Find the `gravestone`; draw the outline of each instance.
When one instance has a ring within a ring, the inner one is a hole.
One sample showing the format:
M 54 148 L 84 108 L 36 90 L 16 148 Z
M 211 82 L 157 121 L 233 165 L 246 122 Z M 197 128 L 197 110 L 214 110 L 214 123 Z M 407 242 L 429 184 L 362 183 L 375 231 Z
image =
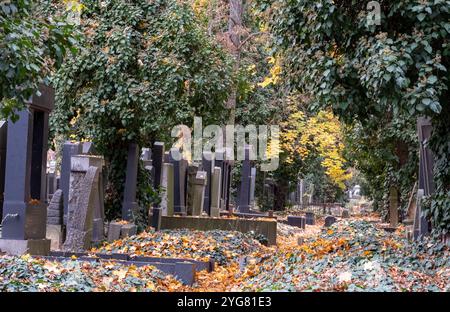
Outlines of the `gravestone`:
M 211 214 L 211 187 L 212 173 L 214 165 L 214 159 L 213 161 L 211 152 L 203 152 L 202 161 L 202 170 L 207 173 L 206 174 L 206 184 L 205 191 L 203 208 L 205 212 L 209 215 Z
M 306 218 L 301 216 L 288 216 L 287 221 L 288 225 L 295 226 L 300 228 L 305 229 L 306 222 Z
M 201 215 L 204 210 L 203 206 L 204 204 L 204 200 L 206 185 L 207 173 L 203 171 L 197 171 L 197 173 L 194 180 L 192 184 L 193 186 L 193 193 L 192 204 L 193 208 L 192 215 L 195 216 L 201 216 Z
M 153 186 L 155 190 L 159 189 L 162 183 L 162 176 L 164 157 L 164 143 L 160 142 L 155 142 L 152 151 L 152 165 L 154 173 L 153 179 Z M 155 229 L 159 230 L 161 217 L 163 213 L 161 205 L 153 205 L 152 221 L 152 225 Z
M 344 218 L 349 218 L 350 216 L 349 209 L 343 209 L 342 212 L 341 217 Z
M 251 169 L 250 190 L 250 206 L 253 207 L 254 207 L 255 201 L 255 195 L 256 177 L 256 173 L 257 171 L 255 167 L 252 167 Z
M 170 163 L 173 164 L 174 176 L 174 214 L 186 215 L 186 190 L 187 182 L 186 184 L 187 176 L 187 169 L 188 165 L 186 160 L 182 158 L 179 161 L 174 158 L 175 153 L 179 153 L 178 148 L 172 148 L 169 154 L 170 159 Z
M 7 122 L 5 121 L 0 121 L 0 216 L 1 220 L 3 219 L 2 215 L 3 207 L 4 194 L 5 172 L 6 153 L 7 139 Z
M 239 191 L 239 196 L 237 202 L 238 207 L 237 208 L 239 212 L 244 213 L 249 213 L 250 209 L 250 195 L 251 173 L 251 169 L 250 152 L 251 146 L 246 145 L 245 150 L 245 159 L 243 160 L 241 172 L 241 179 Z
M 173 216 L 174 212 L 174 175 L 173 164 L 167 163 L 163 163 L 163 172 L 162 185 L 163 189 L 161 201 L 161 206 L 163 215 L 168 216 Z
M 187 179 L 188 183 L 187 190 L 188 191 L 187 196 L 187 215 L 193 216 L 193 208 L 194 188 L 194 184 L 197 173 L 199 170 L 200 166 L 195 164 L 188 166 L 188 175 Z
M 46 176 L 46 198 L 49 203 L 53 195 L 56 190 L 56 180 L 55 173 L 47 173 Z
M 64 240 L 63 223 L 64 210 L 62 190 L 56 190 L 52 197 L 47 210 L 47 217 L 46 238 L 51 241 L 51 250 L 59 250 Z
M 312 212 L 307 212 L 305 213 L 306 223 L 308 225 L 315 225 L 315 214 Z
M 133 221 L 133 217 L 137 212 L 139 208 L 136 199 L 137 183 L 137 179 L 139 159 L 139 148 L 136 143 L 129 144 L 128 152 L 126 173 L 126 177 L 122 207 L 122 219 L 128 221 Z
M 72 156 L 71 165 L 71 172 L 70 183 L 67 231 L 67 236 L 63 246 L 64 251 L 71 251 L 75 252 L 90 249 L 93 236 L 94 215 L 99 197 L 99 186 L 101 169 L 103 165 L 103 161 L 102 157 L 84 155 Z
M 215 153 L 215 166 L 221 168 L 221 177 L 222 175 L 221 184 L 221 188 L 220 209 L 223 210 L 229 210 L 230 200 L 231 175 L 232 165 L 233 164 L 232 160 L 226 159 L 227 153 L 225 148 L 225 151 L 219 151 Z
M 60 187 L 62 191 L 63 195 L 64 215 L 64 225 L 67 225 L 68 209 L 68 205 L 70 184 L 71 162 L 72 156 L 78 155 L 82 153 L 82 147 L 81 143 L 66 142 L 63 146 L 62 153 L 62 157 L 60 179 Z
M 81 153 L 87 155 L 95 155 L 96 153 L 95 146 L 93 142 L 82 142 L 81 145 Z
M 329 227 L 335 223 L 336 221 L 336 217 L 332 216 L 328 216 L 325 218 L 325 222 L 324 226 L 327 227 Z
M 8 121 L 4 195 L 2 237 L 0 241 L 0 250 L 7 253 L 17 255 L 26 253 L 43 255 L 50 252 L 50 241 L 46 238 L 46 220 L 47 216 L 46 193 L 46 169 L 48 134 L 48 122 L 49 114 L 54 105 L 54 89 L 41 84 L 40 89 L 40 97 L 35 93 L 27 103 L 27 108 L 17 113 L 19 118 L 16 122 Z
M 220 212 L 221 184 L 221 179 L 222 181 L 221 172 L 221 168 L 219 167 L 214 167 L 214 170 L 212 175 L 211 184 L 211 211 L 210 216 L 213 217 L 220 217 Z
M 112 221 L 112 222 L 109 223 L 108 230 L 107 242 L 112 242 L 116 240 L 119 240 L 120 238 L 121 233 L 122 225 L 121 223 Z

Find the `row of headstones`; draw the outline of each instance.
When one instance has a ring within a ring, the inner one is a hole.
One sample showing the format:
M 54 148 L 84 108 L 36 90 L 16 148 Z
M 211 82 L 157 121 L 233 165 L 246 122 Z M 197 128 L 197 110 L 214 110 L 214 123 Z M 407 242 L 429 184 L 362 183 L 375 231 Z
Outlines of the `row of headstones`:
M 306 211 L 305 216 L 288 216 L 287 219 L 287 224 L 289 225 L 298 227 L 304 229 L 306 228 L 306 225 L 315 225 L 315 214 L 312 212 L 307 212 Z M 324 223 L 324 227 L 329 227 L 337 221 L 337 217 L 330 215 L 329 215 L 325 217 Z M 348 210 L 343 210 L 341 217 L 344 219 L 346 219 L 350 217 L 349 212 Z

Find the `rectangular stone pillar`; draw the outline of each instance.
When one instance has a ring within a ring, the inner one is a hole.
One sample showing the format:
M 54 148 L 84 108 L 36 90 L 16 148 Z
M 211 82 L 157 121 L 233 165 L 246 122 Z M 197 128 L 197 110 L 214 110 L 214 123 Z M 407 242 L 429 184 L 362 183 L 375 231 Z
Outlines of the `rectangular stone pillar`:
M 50 241 L 45 239 L 47 210 L 46 201 L 46 172 L 48 129 L 48 116 L 54 105 L 54 89 L 41 85 L 40 90 L 41 96 L 34 95 L 27 104 L 28 108 L 17 113 L 20 119 L 15 122 L 8 121 L 7 145 L 6 154 L 3 217 L 2 239 L 0 241 L 0 250 L 13 254 L 33 253 L 38 254 L 47 254 L 50 249 Z
M 199 170 L 199 166 L 197 165 L 192 165 L 188 167 L 188 177 L 187 179 L 188 183 L 187 192 L 187 215 L 192 217 L 193 213 L 193 207 L 194 187 L 194 183 L 197 173 Z
M 2 215 L 3 208 L 4 194 L 5 172 L 6 153 L 7 137 L 7 122 L 5 121 L 0 121 L 0 216 L 1 220 L 3 219 Z
M 186 160 L 182 158 L 179 160 L 175 159 L 174 154 L 179 153 L 177 148 L 172 148 L 170 154 L 170 161 L 173 165 L 174 173 L 174 214 L 186 215 L 186 195 L 187 165 L 188 165 Z
M 210 216 L 213 217 L 220 217 L 220 207 L 221 189 L 221 187 L 220 189 L 222 177 L 221 176 L 221 168 L 219 167 L 215 167 L 212 175 L 211 188 L 211 212 Z
M 256 177 L 256 173 L 257 171 L 255 167 L 252 167 L 251 169 L 251 173 L 250 178 L 251 176 L 250 183 L 250 199 L 249 197 L 251 207 L 254 207 L 255 203 L 255 195 Z
M 203 205 L 204 205 L 205 190 L 206 186 L 207 173 L 203 171 L 198 171 L 194 180 L 192 184 L 193 184 L 193 193 L 192 204 L 193 208 L 192 215 L 195 216 L 201 216 L 204 209 Z
M 251 146 L 246 145 L 245 150 L 245 158 L 242 163 L 241 176 L 241 180 L 238 197 L 237 204 L 239 212 L 244 213 L 249 213 L 250 209 L 250 195 L 251 173 L 251 169 L 250 152 Z
M 160 187 L 162 179 L 162 171 L 164 160 L 164 143 L 162 142 L 155 142 L 152 151 L 152 165 L 154 168 L 154 188 L 157 189 Z
M 202 170 L 206 172 L 206 185 L 204 199 L 204 203 L 203 208 L 205 212 L 209 215 L 210 215 L 211 211 L 211 178 L 214 165 L 214 161 L 210 152 L 203 152 L 202 161 Z
M 173 216 L 174 214 L 174 169 L 173 164 L 165 163 L 164 166 L 166 168 L 167 176 L 167 186 L 166 190 L 167 206 L 167 216 Z
M 397 227 L 398 225 L 398 192 L 397 188 L 393 187 L 390 188 L 389 201 L 389 206 L 390 226 L 392 227 Z
M 62 153 L 62 158 L 60 180 L 60 186 L 63 193 L 64 216 L 63 219 L 65 225 L 67 225 L 68 209 L 68 203 L 70 183 L 71 164 L 71 160 L 72 156 L 78 155 L 82 153 L 82 145 L 79 143 L 66 142 L 63 146 Z
M 128 150 L 126 178 L 124 191 L 124 195 L 122 207 L 122 219 L 128 221 L 132 222 L 134 220 L 133 217 L 137 212 L 139 208 L 136 201 L 137 179 L 139 159 L 139 148 L 137 144 L 131 143 L 129 146 Z

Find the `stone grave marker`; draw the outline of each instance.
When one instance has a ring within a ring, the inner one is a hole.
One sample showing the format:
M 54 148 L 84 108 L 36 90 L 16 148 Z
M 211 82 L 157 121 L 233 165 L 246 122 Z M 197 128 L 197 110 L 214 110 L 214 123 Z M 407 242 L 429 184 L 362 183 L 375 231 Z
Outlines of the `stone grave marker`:
M 131 222 L 133 221 L 133 217 L 139 209 L 138 205 L 136 201 L 137 179 L 139 160 L 139 149 L 138 145 L 134 143 L 129 143 L 127 162 L 126 177 L 123 202 L 122 207 L 122 219 Z
M 193 195 L 192 202 L 193 210 L 192 215 L 195 216 L 201 216 L 201 215 L 204 210 L 203 208 L 205 192 L 206 185 L 207 173 L 203 171 L 197 171 L 196 177 L 195 178 L 192 184 L 193 188 Z
M 54 105 L 54 89 L 41 84 L 40 89 L 40 97 L 35 93 L 27 103 L 27 108 L 17 113 L 20 118 L 15 122 L 8 121 L 4 193 L 2 237 L 0 241 L 0 250 L 7 253 L 18 255 L 26 253 L 41 255 L 49 254 L 50 248 L 50 242 L 46 237 L 46 221 L 47 215 L 46 192 L 46 171 L 48 132 L 48 122 L 49 114 Z
M 207 173 L 206 174 L 206 184 L 205 191 L 203 208 L 205 212 L 209 215 L 211 214 L 211 187 L 212 173 L 214 165 L 214 161 L 212 158 L 212 153 L 210 152 L 203 152 L 202 161 L 202 170 Z
M 309 225 L 315 225 L 315 214 L 312 212 L 306 212 L 305 214 L 306 220 L 306 224 Z
M 6 153 L 7 139 L 7 122 L 5 121 L 0 121 L 0 216 L 1 220 L 3 219 L 2 215 L 3 208 L 4 194 L 5 172 Z
M 46 198 L 49 203 L 51 199 L 56 190 L 56 180 L 55 173 L 47 173 L 46 176 Z
M 397 227 L 398 225 L 398 192 L 397 188 L 393 187 L 390 188 L 389 199 L 389 210 L 390 226 L 393 227 Z
M 295 226 L 300 228 L 305 229 L 306 222 L 306 218 L 302 216 L 288 216 L 287 221 L 288 225 Z
M 154 171 L 154 182 L 153 186 L 157 191 L 161 187 L 162 181 L 163 168 L 164 158 L 164 142 L 155 142 L 152 151 L 152 164 Z M 152 218 L 152 226 L 157 230 L 159 230 L 161 221 L 161 217 L 163 213 L 163 209 L 161 205 L 154 205 L 153 209 Z
M 187 182 L 186 184 L 187 176 L 187 169 L 188 165 L 186 160 L 182 158 L 179 160 L 175 159 L 174 155 L 180 151 L 176 148 L 172 148 L 170 152 L 170 163 L 173 164 L 174 174 L 174 214 L 186 215 L 186 190 Z
M 336 217 L 332 216 L 328 216 L 325 218 L 325 222 L 324 226 L 327 227 L 329 227 L 335 223 L 336 221 Z
M 255 203 L 255 193 L 256 179 L 256 175 L 257 171 L 255 167 L 252 167 L 251 169 L 251 173 L 250 178 L 251 176 L 250 183 L 250 206 L 253 207 L 254 207 Z
M 187 180 L 188 182 L 187 192 L 188 190 L 187 199 L 187 215 L 193 216 L 193 206 L 194 188 L 194 184 L 197 173 L 199 170 L 200 166 L 195 164 L 188 166 L 188 176 Z
M 211 212 L 210 216 L 213 217 L 220 217 L 220 209 L 221 187 L 221 183 L 222 179 L 221 172 L 221 168 L 219 167 L 214 167 L 214 170 L 212 175 L 211 188 Z
M 237 202 L 238 207 L 238 211 L 242 213 L 249 213 L 250 209 L 250 195 L 251 173 L 251 169 L 250 152 L 251 146 L 246 145 L 245 150 L 245 158 L 243 161 L 241 172 L 241 180 L 239 190 L 239 196 Z
M 342 212 L 341 217 L 346 219 L 350 217 L 349 209 L 343 209 Z
M 46 238 L 51 241 L 51 250 L 59 250 L 62 244 L 64 239 L 63 234 L 63 221 L 64 211 L 63 198 L 63 194 L 62 190 L 56 190 L 52 197 L 47 210 L 47 219 Z
M 174 212 L 174 175 L 173 164 L 167 163 L 163 163 L 163 171 L 162 184 L 163 190 L 161 200 L 162 213 L 166 216 L 173 216 Z
M 71 172 L 69 198 L 69 205 L 67 229 L 67 236 L 63 246 L 64 251 L 73 251 L 75 252 L 90 249 L 93 237 L 93 228 L 94 212 L 96 207 L 96 203 L 99 199 L 99 190 L 100 174 L 103 163 L 103 158 L 97 156 L 79 155 L 72 157 L 71 164 Z
M 71 162 L 72 156 L 78 155 L 82 153 L 82 145 L 79 143 L 66 142 L 63 146 L 62 153 L 61 171 L 60 178 L 60 187 L 62 191 L 63 195 L 64 215 L 64 225 L 67 225 L 68 209 L 68 204 L 70 184 Z

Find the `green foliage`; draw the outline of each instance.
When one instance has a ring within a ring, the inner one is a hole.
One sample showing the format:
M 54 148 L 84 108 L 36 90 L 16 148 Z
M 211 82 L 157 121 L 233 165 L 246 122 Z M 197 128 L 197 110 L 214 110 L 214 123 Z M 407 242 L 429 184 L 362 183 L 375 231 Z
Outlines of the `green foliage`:
M 118 214 L 124 179 L 125 159 L 128 142 L 135 142 L 142 146 L 150 146 L 156 139 L 171 142 L 171 128 L 178 124 L 192 125 L 193 116 L 202 116 L 205 123 L 219 123 L 227 118 L 224 104 L 230 79 L 229 75 L 231 64 L 223 51 L 206 35 L 206 31 L 195 19 L 191 8 L 186 4 L 174 0 L 136 1 L 111 0 L 107 1 L 82 1 L 84 8 L 81 29 L 85 35 L 81 51 L 77 56 L 66 61 L 54 79 L 57 106 L 51 121 L 52 129 L 55 134 L 71 135 L 75 138 L 90 138 L 96 143 L 100 151 L 111 164 L 107 206 Z M 140 198 L 147 188 L 144 183 Z
M 26 101 L 38 90 L 38 86 L 51 74 L 55 66 L 59 66 L 68 50 L 75 52 L 76 37 L 72 26 L 60 18 L 51 19 L 47 16 L 40 14 L 35 2 L 24 0 L 16 1 L 3 1 L 0 6 L 0 117 L 5 119 L 11 117 L 14 121 L 17 117 L 14 111 L 23 109 Z
M 310 95 L 313 99 L 310 109 L 332 108 L 334 113 L 349 124 L 360 125 L 367 138 L 376 137 L 375 141 L 366 141 L 361 144 L 366 146 L 360 150 L 362 166 L 367 167 L 368 180 L 374 176 L 373 190 L 396 180 L 407 184 L 411 190 L 415 176 L 411 166 L 417 152 L 410 154 L 407 161 L 401 160 L 396 150 L 406 143 L 408 150 L 417 149 L 417 143 L 411 141 L 416 118 L 423 115 L 429 116 L 435 129 L 430 146 L 436 156 L 435 179 L 437 189 L 435 197 L 432 201 L 433 223 L 438 230 L 450 231 L 450 209 L 448 194 L 450 188 L 448 134 L 442 129 L 448 126 L 449 111 L 448 106 L 450 39 L 450 0 L 424 1 L 414 0 L 380 1 L 382 13 L 380 26 L 367 23 L 369 12 L 364 1 L 303 0 L 275 1 L 270 7 L 266 1 L 260 1 L 264 10 L 272 10 L 272 29 L 277 37 L 276 42 L 281 48 L 285 61 L 285 79 L 290 88 Z M 396 128 L 402 124 L 405 128 Z

